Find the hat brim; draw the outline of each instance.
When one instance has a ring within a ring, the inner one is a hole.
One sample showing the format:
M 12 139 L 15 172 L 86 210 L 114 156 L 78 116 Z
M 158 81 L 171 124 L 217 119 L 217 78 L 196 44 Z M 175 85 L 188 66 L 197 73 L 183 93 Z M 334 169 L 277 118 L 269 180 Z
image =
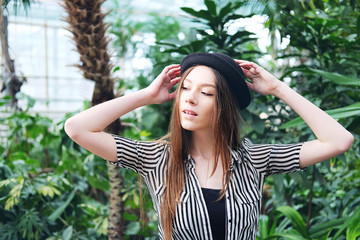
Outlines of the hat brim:
M 188 69 L 194 66 L 201 65 L 207 66 L 212 68 L 218 71 L 225 79 L 235 99 L 240 110 L 244 110 L 251 102 L 251 97 L 249 89 L 245 81 L 245 76 L 241 68 L 232 58 L 225 54 L 221 53 L 193 53 L 188 55 L 182 60 L 181 65 L 181 75 Z

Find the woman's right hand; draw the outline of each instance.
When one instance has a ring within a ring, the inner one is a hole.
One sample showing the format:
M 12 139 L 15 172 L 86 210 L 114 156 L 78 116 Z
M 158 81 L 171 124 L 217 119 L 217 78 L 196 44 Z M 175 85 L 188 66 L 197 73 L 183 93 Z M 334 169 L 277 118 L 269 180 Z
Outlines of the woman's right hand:
M 72 117 L 65 122 L 65 130 L 69 137 L 86 149 L 101 157 L 110 161 L 117 161 L 117 150 L 115 142 L 111 135 L 102 131 L 111 123 L 125 114 L 139 107 L 154 103 L 162 103 L 168 101 L 174 97 L 176 93 L 169 93 L 170 89 L 179 81 L 180 71 L 180 65 L 171 65 L 164 68 L 164 69 L 161 73 L 148 87 L 124 96 L 110 100 L 92 107 Z
M 179 82 L 181 73 L 180 65 L 178 64 L 174 64 L 166 67 L 163 70 L 149 86 L 145 89 L 149 94 L 151 98 L 151 103 L 158 104 L 160 104 L 169 101 L 175 97 L 176 93 L 176 91 L 170 93 L 169 91 Z

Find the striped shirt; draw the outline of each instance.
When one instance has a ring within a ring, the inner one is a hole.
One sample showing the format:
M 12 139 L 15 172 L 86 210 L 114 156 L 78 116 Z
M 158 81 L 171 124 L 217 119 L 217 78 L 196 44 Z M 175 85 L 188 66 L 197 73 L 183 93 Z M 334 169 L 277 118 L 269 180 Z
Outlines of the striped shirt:
M 245 138 L 238 149 L 231 150 L 232 157 L 230 170 L 232 171 L 228 190 L 225 195 L 226 221 L 226 239 L 230 240 L 239 239 L 256 239 L 257 223 L 260 215 L 262 191 L 265 178 L 271 174 L 282 173 L 289 173 L 294 171 L 301 170 L 299 164 L 299 154 L 302 144 L 280 144 L 276 145 L 254 144 Z M 149 190 L 158 219 L 159 237 L 164 239 L 160 218 L 160 205 L 165 186 L 166 160 L 169 156 L 171 145 L 159 142 L 149 142 L 132 140 L 113 135 L 116 142 L 118 162 L 111 162 L 118 166 L 133 170 L 142 176 Z M 185 183 L 179 204 L 176 205 L 176 213 L 173 225 L 173 240 L 179 240 L 189 239 L 194 240 L 212 240 L 211 227 L 205 201 L 195 173 L 195 161 L 190 155 L 185 161 L 185 169 L 188 179 Z

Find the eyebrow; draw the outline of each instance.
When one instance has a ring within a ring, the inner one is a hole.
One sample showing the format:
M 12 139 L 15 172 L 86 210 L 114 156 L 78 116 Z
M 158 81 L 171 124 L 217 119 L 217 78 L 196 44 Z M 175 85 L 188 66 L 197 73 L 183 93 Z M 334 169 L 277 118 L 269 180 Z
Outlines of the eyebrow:
M 213 84 L 207 83 L 202 83 L 204 84 L 200 84 L 200 86 L 205 87 L 203 86 L 207 87 L 211 87 L 215 88 L 217 87 Z M 187 81 L 191 83 L 193 82 L 189 79 L 187 77 L 184 81 L 184 82 Z

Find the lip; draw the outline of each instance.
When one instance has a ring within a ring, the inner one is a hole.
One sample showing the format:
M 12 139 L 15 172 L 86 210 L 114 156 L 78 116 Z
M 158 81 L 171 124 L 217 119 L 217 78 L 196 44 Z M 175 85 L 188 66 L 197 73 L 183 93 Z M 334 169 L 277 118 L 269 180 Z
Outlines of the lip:
M 186 116 L 191 117 L 195 117 L 199 115 L 194 111 L 188 109 L 184 109 L 183 111 L 182 109 L 182 114 L 183 112 Z

